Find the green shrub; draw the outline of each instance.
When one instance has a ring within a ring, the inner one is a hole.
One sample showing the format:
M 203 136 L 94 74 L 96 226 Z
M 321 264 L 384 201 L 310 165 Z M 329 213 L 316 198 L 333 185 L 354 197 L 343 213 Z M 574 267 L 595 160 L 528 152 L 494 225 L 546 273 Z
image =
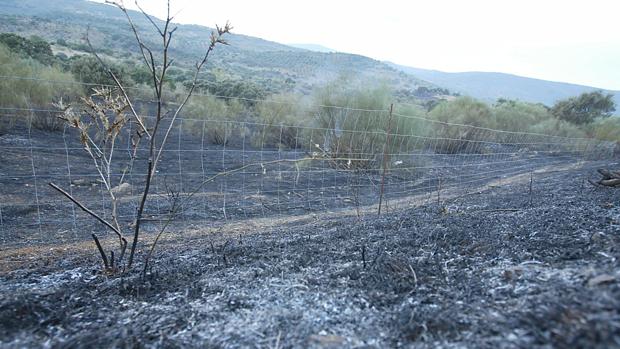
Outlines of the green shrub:
M 519 132 L 526 132 L 530 130 L 530 128 L 537 124 L 553 118 L 553 116 L 550 112 L 544 105 L 528 103 L 517 101 L 508 101 L 504 100 L 498 102 L 492 109 L 493 115 L 495 119 L 495 124 L 498 129 L 503 130 Z
M 295 149 L 309 145 L 303 138 L 305 130 L 300 127 L 307 125 L 309 121 L 308 115 L 304 110 L 299 96 L 289 94 L 271 95 L 263 101 L 258 102 L 255 106 L 255 111 L 259 122 L 252 135 L 252 144 L 256 147 L 260 148 L 267 147 L 273 147 Z
M 234 98 L 240 98 L 244 99 L 244 103 L 248 105 L 253 105 L 255 101 L 264 99 L 266 94 L 265 90 L 259 85 L 251 81 L 227 78 L 221 79 L 222 80 L 217 79 L 212 81 L 208 80 L 199 80 L 197 83 L 197 89 L 202 92 L 212 94 L 219 97 Z M 191 81 L 191 80 L 187 80 L 183 83 L 187 89 Z
M 600 140 L 616 142 L 620 142 L 620 117 L 616 116 L 607 118 L 597 119 L 587 128 L 587 131 L 590 136 Z
M 83 92 L 82 88 L 78 85 L 70 74 L 62 71 L 58 68 L 53 66 L 45 66 L 35 60 L 18 57 L 4 46 L 0 45 L 0 75 L 12 76 L 16 78 L 0 79 L 0 106 L 19 109 L 14 112 L 16 118 L 31 122 L 31 126 L 46 130 L 58 130 L 62 125 L 53 113 L 33 110 L 44 110 L 53 109 L 53 104 L 62 98 L 67 101 L 76 100 Z
M 482 130 L 479 128 L 487 128 L 492 129 L 496 127 L 496 123 L 491 110 L 486 104 L 469 97 L 459 97 L 459 98 L 441 103 L 429 112 L 429 117 L 433 120 L 440 122 L 433 125 L 432 135 L 437 138 L 435 147 L 435 151 L 443 153 L 474 152 L 481 151 L 480 143 L 476 141 L 486 141 L 494 137 L 494 132 Z
M 567 121 L 551 118 L 534 125 L 530 128 L 530 132 L 539 133 L 547 136 L 535 136 L 527 138 L 529 142 L 540 144 L 532 144 L 527 146 L 529 150 L 560 151 L 558 150 L 571 151 L 583 151 L 587 143 L 586 141 L 565 139 L 552 137 L 549 136 L 572 138 L 583 138 L 587 137 L 586 133 L 577 126 Z
M 70 61 L 70 70 L 77 79 L 82 82 L 88 84 L 95 84 L 116 86 L 115 82 L 109 75 L 107 71 L 94 56 L 74 56 Z M 134 83 L 129 76 L 126 67 L 112 62 L 105 62 L 119 80 L 124 87 L 132 86 Z
M 239 119 L 240 121 L 246 113 L 244 106 L 236 100 L 224 100 L 216 98 L 212 96 L 194 96 L 184 108 L 183 113 L 186 120 L 183 120 L 183 128 L 187 131 L 197 136 L 204 136 L 209 143 L 219 145 L 226 145 L 232 140 L 238 140 L 244 130 L 240 127 Z
M 426 119 L 428 119 L 425 103 L 423 105 L 403 104 L 394 105 L 394 117 L 398 119 L 404 119 L 407 121 L 398 123 L 392 133 L 393 150 L 402 153 L 410 153 L 420 149 L 429 147 L 432 141 L 431 136 L 434 124 Z
M 31 58 L 45 65 L 52 65 L 57 62 L 53 54 L 50 44 L 42 38 L 35 36 L 33 36 L 28 39 L 12 33 L 0 33 L 0 43 L 8 47 L 10 51 L 22 58 Z
M 370 168 L 381 164 L 380 159 L 385 149 L 389 153 L 397 152 L 405 140 L 400 135 L 405 134 L 415 128 L 416 123 L 412 119 L 394 116 L 389 120 L 389 107 L 393 97 L 390 90 L 385 87 L 368 88 L 352 90 L 346 88 L 341 82 L 332 84 L 318 91 L 315 97 L 315 104 L 320 106 L 314 112 L 314 123 L 318 130 L 310 130 L 309 141 L 322 152 L 333 158 L 340 159 L 333 162 L 339 166 L 345 166 L 349 168 Z M 390 135 L 390 143 L 386 144 L 388 131 Z
M 531 133 L 532 132 L 555 136 L 575 138 L 583 138 L 587 136 L 585 132 L 575 125 L 565 121 L 551 118 L 534 125 L 530 129 Z

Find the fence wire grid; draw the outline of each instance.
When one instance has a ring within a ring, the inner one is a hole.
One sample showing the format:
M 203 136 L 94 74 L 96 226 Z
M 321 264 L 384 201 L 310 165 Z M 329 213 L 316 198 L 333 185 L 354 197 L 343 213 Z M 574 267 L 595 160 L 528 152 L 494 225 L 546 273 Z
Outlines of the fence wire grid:
M 214 226 L 246 220 L 304 215 L 327 212 L 362 216 L 437 200 L 441 206 L 441 197 L 464 195 L 514 176 L 575 169 L 589 162 L 609 163 L 615 159 L 615 144 L 587 138 L 575 138 L 526 132 L 507 131 L 432 120 L 391 111 L 389 106 L 382 110 L 368 110 L 342 106 L 316 105 L 311 115 L 293 115 L 289 120 L 314 119 L 316 123 L 272 123 L 249 116 L 246 120 L 229 120 L 221 118 L 179 118 L 173 126 L 154 179 L 144 213 L 145 230 L 156 231 L 172 218 L 172 231 L 191 227 Z M 0 137 L 0 237 L 2 244 L 29 244 L 48 240 L 51 236 L 63 241 L 85 239 L 92 233 L 105 231 L 105 227 L 49 186 L 53 182 L 103 218 L 111 216 L 109 193 L 80 141 L 78 131 L 63 124 L 59 132 L 42 131 L 32 126 L 34 117 L 54 117 L 59 111 L 53 108 L 24 108 L 0 105 L 0 116 L 19 120 Z M 127 230 L 132 226 L 146 177 L 148 150 L 143 142 L 137 150 L 134 166 L 127 172 L 127 165 L 133 150 L 129 140 L 136 127 L 130 123 L 115 145 L 115 157 L 110 175 L 119 202 L 118 219 Z M 140 117 L 151 122 L 155 116 L 148 112 Z M 172 217 L 176 201 L 179 209 Z

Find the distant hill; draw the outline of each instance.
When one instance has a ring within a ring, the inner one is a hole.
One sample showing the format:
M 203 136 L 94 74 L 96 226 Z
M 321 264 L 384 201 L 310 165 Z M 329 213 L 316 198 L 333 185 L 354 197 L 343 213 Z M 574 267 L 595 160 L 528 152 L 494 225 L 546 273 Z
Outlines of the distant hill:
M 315 87 L 343 76 L 354 82 L 365 83 L 372 81 L 386 84 L 394 88 L 399 95 L 414 96 L 419 87 L 435 87 L 385 63 L 363 56 L 343 53 L 325 52 L 315 52 L 249 36 L 233 34 L 227 38 L 231 45 L 218 47 L 205 72 L 262 86 L 268 92 L 294 91 L 307 93 Z M 112 59 L 137 61 L 139 56 L 133 35 L 122 12 L 112 6 L 84 0 L 1 0 L 0 5 L 0 32 L 10 32 L 25 36 L 37 35 L 49 41 L 68 46 L 73 50 L 85 50 L 83 38 L 89 26 L 91 40 L 96 49 Z M 176 65 L 182 69 L 191 69 L 206 48 L 211 28 L 197 25 L 178 25 L 171 48 L 171 54 L 175 59 Z M 132 18 L 143 34 L 144 42 L 156 48 L 161 40 L 141 13 L 130 11 Z
M 100 35 L 108 34 L 123 43 L 132 37 L 126 20 L 122 12 L 112 6 L 85 0 L 56 0 L 52 1 L 38 0 L 1 0 L 0 5 L 0 15 L 4 23 L 0 23 L 0 29 L 26 34 L 36 34 L 45 38 L 55 40 L 62 38 L 68 41 L 72 40 L 81 41 L 89 24 L 93 30 L 94 41 L 100 42 Z M 242 47 L 246 50 L 255 51 L 291 51 L 296 49 L 289 46 L 253 37 L 233 33 L 228 39 L 233 47 Z M 181 41 L 180 46 L 185 50 L 192 50 L 202 49 L 212 28 L 195 25 L 181 25 L 178 34 L 177 40 Z M 146 33 L 150 32 L 149 24 L 142 15 L 134 11 L 129 11 L 135 15 L 131 17 L 138 26 L 144 28 Z M 105 43 L 117 46 L 113 40 L 104 40 Z M 156 38 L 154 32 L 147 38 Z M 193 39 L 199 39 L 193 44 Z
M 528 78 L 508 74 L 478 72 L 450 73 L 421 69 L 382 62 L 364 56 L 337 52 L 324 46 L 312 44 L 298 44 L 286 45 L 263 39 L 244 35 L 233 34 L 228 37 L 231 46 L 218 47 L 205 73 L 255 84 L 262 87 L 267 93 L 293 91 L 307 93 L 319 86 L 344 76 L 352 83 L 361 83 L 366 85 L 370 82 L 391 86 L 400 98 L 438 98 L 450 92 L 456 92 L 491 102 L 501 98 L 515 99 L 552 105 L 559 100 L 597 89 L 593 87 Z M 56 51 L 73 53 L 85 50 L 83 38 L 89 26 L 91 40 L 98 51 L 108 57 L 122 61 L 139 59 L 133 36 L 122 13 L 112 6 L 85 0 L 1 0 L 0 5 L 0 32 L 11 32 L 26 36 L 37 35 L 55 44 Z M 211 28 L 197 25 L 178 25 L 171 52 L 179 69 L 190 69 L 206 47 Z M 143 40 L 156 48 L 160 39 L 143 16 L 136 12 L 130 11 L 132 18 L 143 34 Z M 614 94 L 616 103 L 620 106 L 620 91 L 607 91 Z
M 313 44 L 301 44 L 297 43 L 299 44 L 287 44 L 290 46 L 297 48 L 316 52 L 331 53 L 338 52 L 338 51 L 321 45 Z
M 433 70 L 422 69 L 398 65 L 389 63 L 394 67 L 428 82 L 447 88 L 452 91 L 467 95 L 490 102 L 494 102 L 499 98 L 516 99 L 529 102 L 540 103 L 550 106 L 559 100 L 596 90 L 602 90 L 613 94 L 615 102 L 620 107 L 620 91 L 609 91 L 593 87 L 524 77 L 504 73 L 480 72 L 449 73 Z

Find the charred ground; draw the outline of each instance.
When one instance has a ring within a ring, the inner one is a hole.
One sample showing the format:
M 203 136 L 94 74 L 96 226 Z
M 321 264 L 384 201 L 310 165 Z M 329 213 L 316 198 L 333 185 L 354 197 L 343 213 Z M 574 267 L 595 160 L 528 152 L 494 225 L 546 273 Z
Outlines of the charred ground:
M 145 280 L 136 273 L 117 277 L 103 275 L 91 244 L 81 244 L 5 249 L 1 261 L 0 340 L 3 346 L 124 347 L 142 346 L 185 347 L 478 347 L 501 348 L 524 347 L 620 347 L 620 248 L 620 191 L 595 188 L 583 182 L 596 168 L 539 175 L 534 183 L 531 206 L 527 181 L 514 181 L 446 201 L 391 212 L 380 217 L 333 217 L 279 225 L 240 225 L 215 229 L 197 229 L 170 236 L 159 251 L 155 265 Z

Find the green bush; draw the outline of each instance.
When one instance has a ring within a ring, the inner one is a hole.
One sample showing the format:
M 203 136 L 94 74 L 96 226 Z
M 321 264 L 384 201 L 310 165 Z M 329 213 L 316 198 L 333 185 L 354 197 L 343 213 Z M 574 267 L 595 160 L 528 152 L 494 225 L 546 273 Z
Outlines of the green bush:
M 82 82 L 87 84 L 110 85 L 115 86 L 115 82 L 109 75 L 107 71 L 94 56 L 74 56 L 70 61 L 70 70 L 77 79 Z M 128 87 L 134 84 L 129 75 L 126 67 L 112 62 L 105 62 L 119 80 L 124 87 Z
M 226 145 L 232 140 L 239 140 L 239 138 L 245 130 L 240 126 L 239 120 L 242 120 L 246 113 L 245 107 L 236 100 L 231 100 L 227 101 L 211 96 L 194 96 L 186 106 L 183 111 L 184 120 L 183 121 L 183 128 L 187 131 L 197 136 L 204 136 L 206 141 L 212 144 L 221 145 Z
M 496 104 L 495 104 L 492 110 L 496 127 L 501 130 L 520 132 L 527 132 L 532 127 L 537 124 L 553 118 L 553 116 L 550 112 L 544 105 L 528 103 L 517 101 L 511 101 L 501 100 Z
M 308 125 L 309 120 L 308 115 L 301 103 L 301 97 L 291 94 L 271 95 L 263 101 L 258 102 L 255 106 L 255 111 L 259 122 L 252 135 L 252 144 L 256 147 L 260 148 L 267 147 L 273 147 L 295 149 L 308 145 L 303 136 L 306 130 L 300 127 Z
M 35 60 L 19 57 L 4 46 L 0 45 L 0 75 L 12 76 L 16 78 L 0 80 L 0 106 L 19 109 L 10 117 L 20 120 L 30 121 L 32 126 L 38 128 L 46 130 L 56 130 L 63 126 L 54 113 L 33 110 L 37 109 L 42 110 L 53 109 L 53 104 L 62 98 L 66 101 L 76 100 L 83 92 L 82 88 L 78 85 L 70 74 L 62 71 L 58 68 L 53 66 L 45 66 Z M 10 126 L 12 123 L 6 115 L 2 123 Z
M 361 89 L 347 89 L 342 82 L 337 82 L 319 90 L 315 97 L 315 104 L 320 106 L 314 111 L 314 124 L 319 130 L 312 130 L 309 136 L 310 141 L 318 150 L 335 159 L 334 163 L 339 166 L 345 166 L 349 168 L 370 168 L 381 164 L 380 160 L 385 149 L 389 154 L 399 151 L 404 141 L 400 135 L 410 133 L 416 124 L 414 119 L 394 116 L 389 120 L 389 106 L 393 99 L 391 92 L 388 88 L 384 87 Z M 386 144 L 388 131 L 390 135 L 390 143 Z
M 469 97 L 459 97 L 459 98 L 441 103 L 429 112 L 429 116 L 432 120 L 439 121 L 433 125 L 432 135 L 438 139 L 435 145 L 435 151 L 443 153 L 474 152 L 482 151 L 479 141 L 486 141 L 490 139 L 494 136 L 493 132 L 479 129 L 486 128 L 492 129 L 496 127 L 495 119 L 490 108 L 486 104 Z
M 265 98 L 266 93 L 262 87 L 251 81 L 226 78 L 221 80 L 199 80 L 197 83 L 197 89 L 202 92 L 211 94 L 219 97 L 232 98 L 239 98 L 244 99 L 244 104 L 249 105 L 253 105 L 256 100 L 261 100 Z M 183 84 L 187 89 L 191 80 L 190 80 L 186 80 Z
M 616 142 L 620 142 L 620 117 L 616 116 L 614 117 L 596 119 L 587 129 L 587 131 L 590 136 L 600 140 Z
M 434 136 L 440 138 L 437 142 L 437 151 L 446 153 L 467 152 L 484 152 L 487 147 L 486 142 L 495 142 L 505 144 L 534 142 L 532 143 L 546 143 L 550 141 L 544 135 L 577 138 L 586 137 L 585 132 L 575 125 L 556 118 L 544 105 L 501 99 L 492 108 L 481 102 L 468 97 L 460 97 L 453 101 L 441 103 L 428 114 L 431 119 L 442 122 L 435 125 L 433 132 Z M 523 133 L 538 133 L 543 135 L 526 135 Z M 449 123 L 469 126 L 447 125 L 441 123 Z M 511 132 L 501 132 L 497 130 L 509 131 Z
M 433 140 L 429 137 L 432 133 L 434 124 L 429 121 L 425 105 L 399 104 L 394 107 L 394 118 L 404 118 L 406 122 L 398 123 L 392 132 L 393 148 L 398 147 L 398 153 L 410 153 L 420 149 L 427 148 Z
M 577 138 L 582 138 L 587 136 L 585 132 L 575 125 L 571 123 L 553 118 L 543 121 L 530 127 L 530 131 L 532 132 L 555 136 Z
M 52 52 L 50 44 L 42 38 L 35 36 L 33 36 L 28 39 L 12 33 L 0 33 L 0 43 L 8 47 L 10 51 L 22 58 L 31 58 L 45 65 L 52 65 L 57 62 L 57 61 Z

